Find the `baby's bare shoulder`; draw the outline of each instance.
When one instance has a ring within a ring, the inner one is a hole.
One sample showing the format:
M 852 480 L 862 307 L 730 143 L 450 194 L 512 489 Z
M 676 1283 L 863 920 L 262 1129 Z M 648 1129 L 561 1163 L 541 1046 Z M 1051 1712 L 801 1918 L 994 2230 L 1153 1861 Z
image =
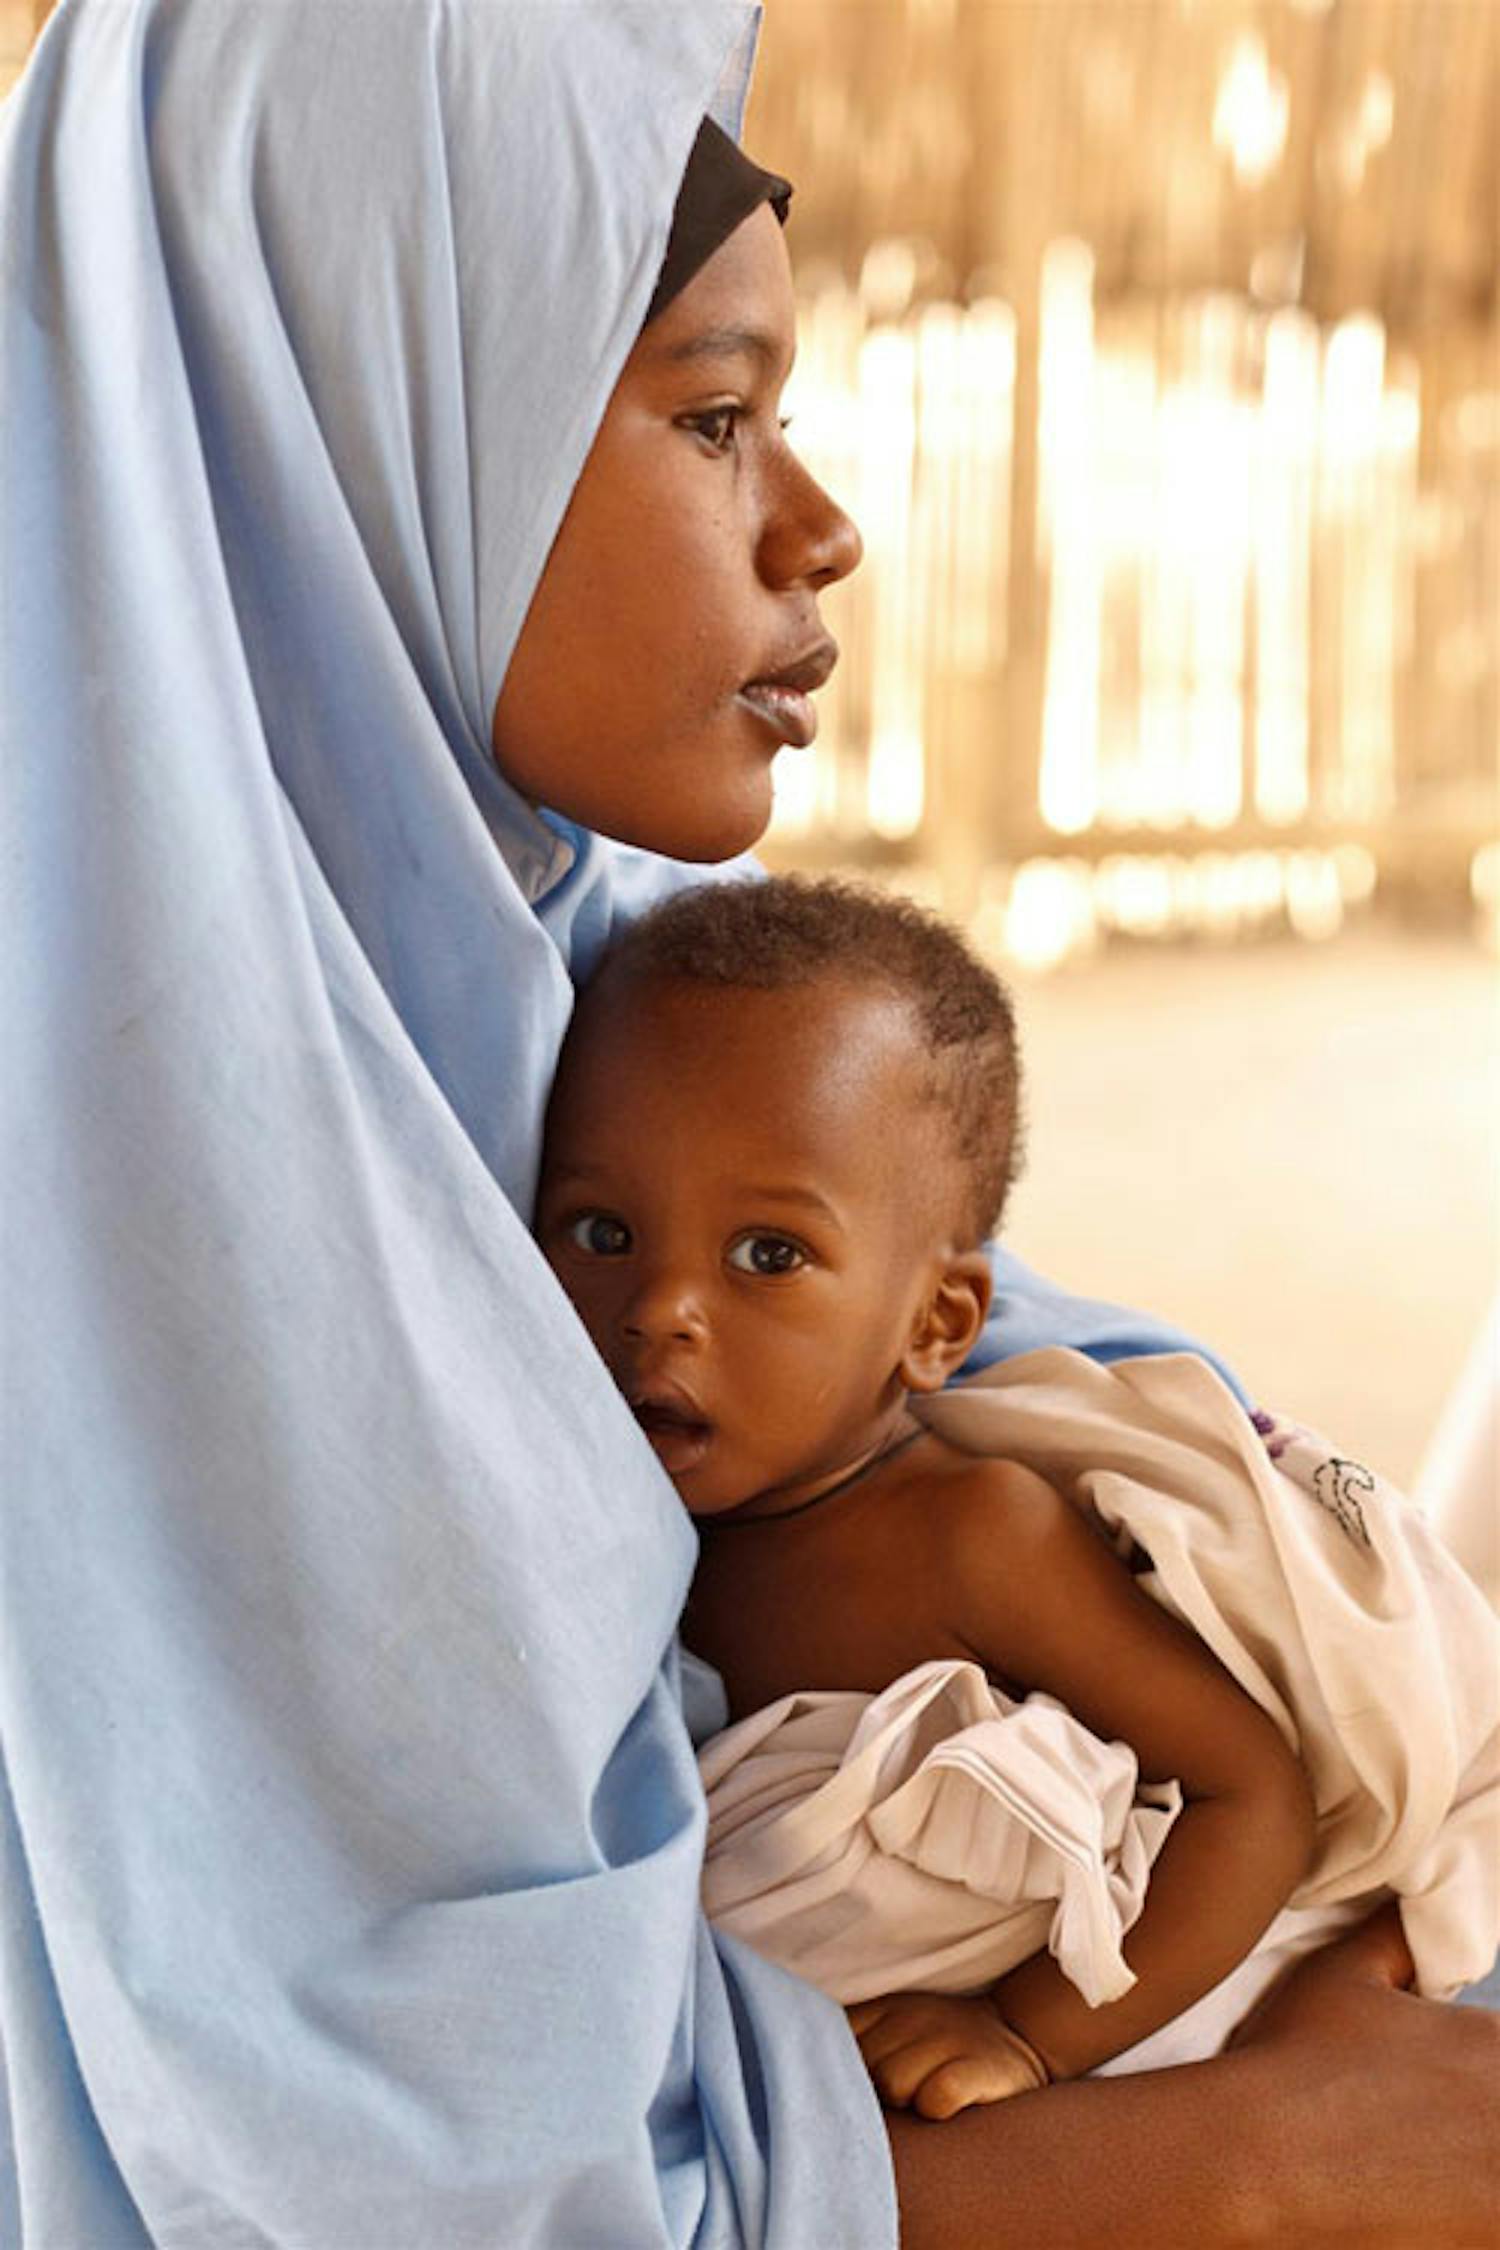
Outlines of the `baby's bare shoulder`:
M 930 1445 L 918 1448 L 912 1464 L 911 1500 L 927 1509 L 928 1530 L 963 1561 L 976 1546 L 986 1556 L 1021 1545 L 1029 1549 L 1090 1536 L 1075 1503 L 1039 1473 L 1017 1460 L 969 1454 L 933 1435 Z
M 1039 1654 L 1059 1639 L 1066 1641 L 1086 1616 L 1099 1631 L 1139 1601 L 1128 1574 L 1092 1515 L 1036 1471 L 1012 1459 L 971 1456 L 945 1446 L 943 1457 L 932 1457 L 927 1526 L 931 1571 L 952 1629 L 999 1676 L 1037 1685 Z
M 1019 1461 L 967 1453 L 930 1435 L 901 1458 L 900 1490 L 880 1513 L 877 1540 L 882 1575 L 899 1586 L 902 1616 L 922 1615 L 927 1654 L 964 1652 L 1012 1694 L 1023 1694 L 1035 1681 L 1031 1660 L 1034 1629 L 1042 1615 L 1052 1619 L 1078 1575 L 1076 1541 L 1094 1542 L 1068 1500 L 1042 1476 Z
M 1069 1506 L 1063 1495 L 1047 1479 L 1019 1460 L 966 1451 L 931 1429 L 910 1457 L 913 1475 L 930 1484 L 940 1484 L 955 1506 L 979 1510 L 1001 1506 L 1045 1511 L 1052 1505 Z

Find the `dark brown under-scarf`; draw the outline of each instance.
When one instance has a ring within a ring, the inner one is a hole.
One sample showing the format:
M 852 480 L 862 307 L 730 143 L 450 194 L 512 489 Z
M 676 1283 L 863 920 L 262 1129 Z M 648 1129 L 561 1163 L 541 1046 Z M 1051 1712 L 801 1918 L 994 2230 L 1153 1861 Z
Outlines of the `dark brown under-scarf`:
M 710 117 L 704 117 L 692 146 L 674 208 L 669 237 L 658 279 L 645 316 L 646 323 L 657 316 L 740 224 L 763 202 L 769 202 L 783 225 L 792 191 L 789 181 L 756 165 Z

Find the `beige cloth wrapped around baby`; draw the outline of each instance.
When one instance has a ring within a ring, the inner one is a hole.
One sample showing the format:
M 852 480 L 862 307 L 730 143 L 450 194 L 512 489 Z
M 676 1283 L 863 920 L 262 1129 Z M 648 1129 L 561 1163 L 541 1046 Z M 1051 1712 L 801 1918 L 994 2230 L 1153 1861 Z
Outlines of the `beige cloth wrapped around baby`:
M 1488 1972 L 1500 1941 L 1500 1635 L 1492 1611 L 1415 1510 L 1381 1479 L 1299 1427 L 1248 1415 L 1204 1361 L 1180 1354 L 1100 1366 L 1068 1350 L 1035 1352 L 913 1407 L 956 1448 L 1022 1462 L 1088 1503 L 1122 1548 L 1143 1548 L 1153 1566 L 1138 1582 L 1190 1626 L 1279 1726 L 1302 1760 L 1318 1807 L 1317 1845 L 1309 1874 L 1248 1961 L 1182 2017 L 1106 2068 L 1151 2068 L 1213 2052 L 1284 1963 L 1384 1897 L 1397 1895 L 1423 1992 L 1443 1997 Z M 724 1731 L 699 1754 L 710 1810 L 703 1900 L 712 1919 L 846 2002 L 897 1989 L 978 1990 L 1045 1943 L 1091 2002 L 1117 1997 L 1133 1980 L 1120 1950 L 1178 1803 L 1175 1787 L 1142 1787 L 1127 1747 L 1100 1742 L 1048 1696 L 1012 1703 L 974 1665 L 943 1661 L 918 1668 L 880 1695 L 794 1694 Z

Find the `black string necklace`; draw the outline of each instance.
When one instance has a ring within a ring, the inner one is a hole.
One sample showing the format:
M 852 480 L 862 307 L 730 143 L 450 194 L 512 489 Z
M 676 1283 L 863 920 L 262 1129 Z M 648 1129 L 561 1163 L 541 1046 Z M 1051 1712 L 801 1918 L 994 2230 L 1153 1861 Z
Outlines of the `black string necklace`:
M 924 1425 L 918 1424 L 825 1489 L 784 1510 L 753 1516 L 740 1514 L 735 1510 L 701 1519 L 700 1532 L 778 1524 L 808 1512 L 841 1495 L 881 1466 L 896 1458 L 927 1433 Z

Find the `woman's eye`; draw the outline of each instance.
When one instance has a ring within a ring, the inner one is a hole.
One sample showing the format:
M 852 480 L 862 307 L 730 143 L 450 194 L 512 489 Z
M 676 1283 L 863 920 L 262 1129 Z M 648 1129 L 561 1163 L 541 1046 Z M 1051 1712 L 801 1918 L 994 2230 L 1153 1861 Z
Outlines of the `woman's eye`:
M 575 1247 L 592 1256 L 609 1258 L 626 1255 L 633 1245 L 629 1228 L 618 1219 L 606 1213 L 587 1212 L 574 1219 L 568 1227 L 568 1237 Z
M 727 453 L 732 449 L 742 415 L 742 409 L 737 405 L 726 405 L 695 413 L 684 418 L 684 425 L 700 437 L 717 453 Z
M 742 1238 L 733 1245 L 728 1254 L 728 1263 L 735 1270 L 763 1277 L 781 1276 L 797 1270 L 807 1263 L 807 1255 L 800 1245 L 788 1238 L 770 1234 L 757 1234 Z

